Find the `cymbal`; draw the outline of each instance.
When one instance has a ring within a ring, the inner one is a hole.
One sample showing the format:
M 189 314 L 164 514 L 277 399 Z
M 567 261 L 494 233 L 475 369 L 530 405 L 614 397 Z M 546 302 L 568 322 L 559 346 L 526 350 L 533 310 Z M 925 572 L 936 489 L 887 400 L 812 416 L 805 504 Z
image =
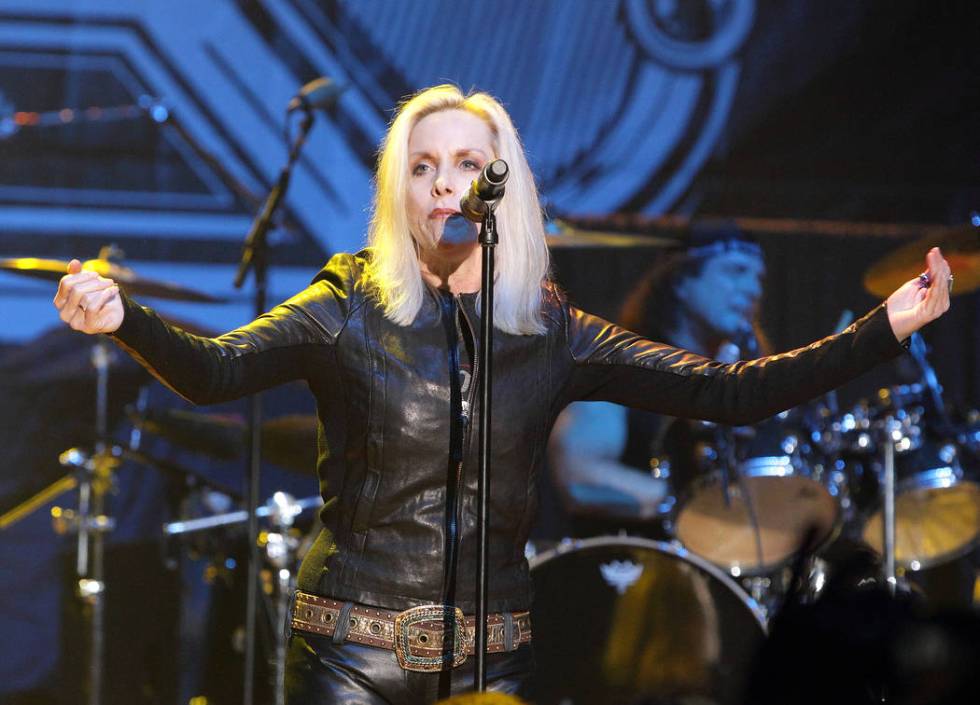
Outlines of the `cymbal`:
M 675 247 L 679 244 L 676 238 L 636 233 L 612 232 L 575 228 L 560 220 L 552 220 L 546 231 L 546 242 L 550 248 L 562 247 L 573 248 L 598 248 Z
M 92 359 L 95 339 L 59 323 L 28 342 L 0 355 L 0 382 L 11 387 L 40 390 L 53 387 L 95 384 L 98 374 Z M 138 387 L 149 381 L 149 375 L 138 363 L 111 345 L 108 356 L 110 397 L 117 400 L 134 396 Z
M 113 447 L 113 453 L 124 460 L 135 462 L 141 465 L 155 469 L 168 478 L 175 480 L 188 489 L 202 487 L 215 489 L 236 499 L 241 499 L 241 493 L 233 488 L 218 484 L 192 466 L 186 466 L 139 451 L 123 447 Z
M 980 229 L 970 225 L 960 227 L 939 229 L 893 251 L 870 267 L 864 275 L 863 283 L 866 290 L 875 295 L 884 298 L 904 283 L 920 274 L 925 268 L 924 258 L 927 251 L 934 246 L 940 247 L 952 270 L 955 280 L 953 295 L 965 294 L 980 289 Z
M 244 449 L 245 422 L 239 417 L 175 409 L 154 410 L 150 409 L 141 417 L 131 413 L 132 420 L 144 431 L 162 437 L 187 450 L 223 460 L 231 460 L 240 457 Z
M 233 460 L 243 455 L 247 442 L 245 421 L 239 417 L 173 409 L 148 411 L 143 419 L 133 415 L 133 420 L 145 431 L 164 438 L 185 449 L 223 460 Z M 314 472 L 317 458 L 317 435 L 318 421 L 315 415 L 296 414 L 269 419 L 262 424 L 262 455 L 264 460 L 291 471 L 307 474 Z
M 177 284 L 160 280 L 150 279 L 137 274 L 131 269 L 104 259 L 94 259 L 83 262 L 83 270 L 95 271 L 102 276 L 115 280 L 127 294 L 173 300 L 208 303 L 222 303 L 224 299 Z M 57 281 L 67 273 L 68 262 L 57 260 L 33 258 L 0 259 L 0 271 L 52 281 Z
M 292 471 L 311 474 L 315 471 L 317 458 L 317 438 L 318 420 L 315 415 L 296 414 L 282 416 L 265 421 L 262 426 L 262 446 L 264 458 L 270 462 Z

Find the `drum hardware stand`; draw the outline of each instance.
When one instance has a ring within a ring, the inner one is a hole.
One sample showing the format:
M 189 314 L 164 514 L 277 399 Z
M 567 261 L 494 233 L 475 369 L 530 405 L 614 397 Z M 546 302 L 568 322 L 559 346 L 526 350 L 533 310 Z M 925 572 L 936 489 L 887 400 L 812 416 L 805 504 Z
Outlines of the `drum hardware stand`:
M 724 501 L 726 508 L 731 508 L 730 486 L 733 478 L 737 486 L 751 523 L 755 540 L 756 558 L 760 570 L 764 564 L 764 553 L 760 526 L 752 494 L 740 471 L 737 454 L 737 438 L 734 428 L 727 426 L 719 426 L 719 433 L 726 449 L 725 458 L 722 464 Z M 759 356 L 759 342 L 752 328 L 748 327 L 740 330 L 735 336 L 733 353 L 734 360 L 751 359 Z M 754 599 L 761 604 L 771 588 L 771 580 L 764 578 L 749 578 L 748 585 Z
M 164 534 L 171 536 L 187 534 L 248 522 L 253 517 L 270 517 L 274 530 L 261 535 L 255 546 L 264 546 L 267 563 L 276 571 L 274 584 L 276 599 L 272 630 L 276 634 L 275 651 L 275 681 L 276 705 L 282 705 L 284 701 L 285 660 L 288 643 L 288 617 L 292 595 L 295 587 L 295 576 L 293 572 L 299 540 L 290 533 L 296 517 L 304 511 L 322 506 L 322 499 L 319 495 L 297 499 L 283 492 L 276 492 L 268 501 L 253 512 L 242 510 L 213 516 L 167 523 L 163 527 Z
M 300 540 L 289 532 L 296 518 L 305 508 L 290 495 L 281 491 L 275 493 L 267 505 L 274 530 L 265 534 L 264 546 L 267 561 L 275 571 L 275 603 L 273 632 L 276 636 L 275 643 L 275 667 L 274 684 L 276 705 L 285 705 L 285 670 L 289 632 L 288 623 L 291 600 L 295 587 L 295 575 L 292 570 L 296 563 L 296 552 Z
M 731 489 L 733 484 L 737 487 L 739 496 L 746 509 L 753 532 L 758 568 L 764 566 L 764 553 L 760 526 L 752 494 L 739 469 L 737 454 L 737 439 L 734 431 L 731 427 L 718 425 L 719 446 L 724 450 L 718 455 L 721 461 L 723 498 L 727 509 L 732 508 Z M 767 598 L 771 585 L 771 580 L 748 577 L 744 584 L 760 604 Z M 730 574 L 737 578 L 741 572 L 730 569 Z
M 903 442 L 907 445 L 910 441 L 905 435 L 901 420 L 889 413 L 884 419 L 882 425 L 882 499 L 883 543 L 883 579 L 889 594 L 893 597 L 898 593 L 900 579 L 896 567 L 896 497 L 895 454 Z M 934 369 L 928 361 L 928 352 L 924 339 L 920 333 L 916 332 L 911 335 L 909 350 L 920 371 L 923 387 L 929 391 L 933 407 L 944 429 L 950 429 L 950 423 L 942 396 L 942 388 Z
M 77 536 L 76 572 L 78 579 L 76 590 L 82 604 L 89 642 L 86 689 L 88 705 L 100 705 L 103 695 L 105 628 L 104 535 L 115 528 L 115 520 L 105 515 L 105 495 L 112 487 L 112 472 L 119 462 L 114 449 L 107 444 L 108 426 L 108 378 L 111 353 L 108 341 L 100 335 L 92 349 L 92 363 L 97 375 L 96 396 L 96 435 L 95 452 L 89 456 L 75 447 L 64 452 L 59 459 L 63 466 L 75 468 L 75 477 L 69 476 L 57 482 L 42 493 L 50 501 L 50 491 L 57 486 L 63 492 L 78 486 L 79 494 L 77 513 L 57 507 L 51 509 L 55 532 L 60 533 L 74 532 Z
M 895 443 L 901 439 L 901 431 L 894 418 L 889 414 L 884 422 L 883 457 L 882 509 L 883 531 L 883 579 L 890 598 L 895 598 L 898 590 L 898 579 L 896 575 L 895 556 L 895 530 L 896 526 L 895 505 Z M 883 683 L 880 692 L 880 702 L 885 703 L 889 700 L 887 685 Z M 896 433 L 900 438 L 894 438 Z
M 884 421 L 884 437 L 882 446 L 883 460 L 882 504 L 883 512 L 883 579 L 890 596 L 895 597 L 898 587 L 898 579 L 896 575 L 896 521 L 895 500 L 896 496 L 895 477 L 895 443 L 901 440 L 901 427 L 890 414 Z
M 721 464 L 722 491 L 725 508 L 730 509 L 732 505 L 731 496 L 732 474 L 737 471 L 737 464 L 734 433 L 731 428 L 718 424 L 716 428 L 717 443 L 721 451 L 719 457 Z
M 742 583 L 752 598 L 762 609 L 767 615 L 770 611 L 769 599 L 771 596 L 772 582 L 770 578 L 763 576 L 744 577 Z

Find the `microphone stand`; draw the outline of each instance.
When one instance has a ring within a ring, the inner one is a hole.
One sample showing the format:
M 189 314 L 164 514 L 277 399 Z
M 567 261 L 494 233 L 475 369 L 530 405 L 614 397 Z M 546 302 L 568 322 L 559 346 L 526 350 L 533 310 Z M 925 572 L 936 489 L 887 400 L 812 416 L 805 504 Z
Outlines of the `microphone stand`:
M 247 456 L 248 472 L 248 487 L 247 498 L 249 551 L 247 583 L 243 705 L 254 705 L 254 689 L 256 636 L 256 619 L 260 560 L 258 541 L 258 513 L 261 460 L 261 396 L 257 393 L 250 397 L 248 430 L 249 444 Z M 267 235 L 272 223 L 272 219 L 287 192 L 293 167 L 305 142 L 314 120 L 312 110 L 306 108 L 296 139 L 290 149 L 286 165 L 282 169 L 276 182 L 266 198 L 261 212 L 253 223 L 244 243 L 242 258 L 234 282 L 235 288 L 241 288 L 249 270 L 254 270 L 255 284 L 255 316 L 263 315 L 267 308 L 268 243 Z
M 494 249 L 498 242 L 495 214 L 496 202 L 488 202 L 479 239 L 482 248 L 481 323 L 480 355 L 483 363 L 478 372 L 481 406 L 479 434 L 479 464 L 477 516 L 478 536 L 475 630 L 475 656 L 474 687 L 477 692 L 484 692 L 486 688 L 486 667 L 488 572 L 487 565 L 488 547 L 489 451 L 491 438 L 492 380 L 494 256 Z

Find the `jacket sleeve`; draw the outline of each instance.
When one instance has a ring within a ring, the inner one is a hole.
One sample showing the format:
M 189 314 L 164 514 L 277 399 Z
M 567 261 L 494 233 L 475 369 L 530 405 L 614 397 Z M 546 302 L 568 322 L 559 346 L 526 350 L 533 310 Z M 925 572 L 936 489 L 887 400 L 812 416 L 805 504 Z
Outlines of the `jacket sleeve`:
M 903 352 L 903 345 L 897 341 L 889 323 L 885 304 L 881 304 L 842 332 L 793 351 L 754 360 L 723 364 L 678 348 L 651 341 L 573 307 L 566 307 L 567 342 L 573 364 L 566 402 L 578 399 L 609 401 L 672 416 L 701 419 L 736 425 L 751 424 L 800 404 L 837 387 Z
M 195 404 L 208 404 L 231 400 L 296 379 L 306 378 L 311 361 L 322 359 L 320 353 L 324 347 L 333 347 L 350 314 L 349 276 L 344 275 L 350 269 L 337 257 L 322 271 L 308 288 L 246 325 L 215 338 L 196 336 L 166 322 L 150 308 L 144 307 L 123 295 L 124 318 L 121 326 L 111 337 L 167 387 Z

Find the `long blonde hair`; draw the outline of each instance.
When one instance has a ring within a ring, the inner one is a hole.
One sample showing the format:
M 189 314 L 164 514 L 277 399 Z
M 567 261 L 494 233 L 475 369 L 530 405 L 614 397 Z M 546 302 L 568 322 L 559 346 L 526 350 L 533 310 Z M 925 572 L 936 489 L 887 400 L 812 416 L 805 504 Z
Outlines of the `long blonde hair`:
M 496 211 L 500 237 L 495 253 L 494 326 L 502 331 L 515 334 L 538 334 L 545 330 L 541 312 L 542 284 L 548 275 L 550 265 L 537 191 L 520 140 L 507 112 L 499 102 L 487 93 L 476 92 L 465 95 L 454 85 L 439 85 L 421 91 L 401 104 L 382 143 L 375 184 L 375 194 L 368 238 L 373 251 L 372 278 L 386 317 L 399 325 L 408 326 L 414 321 L 422 305 L 425 289 L 416 248 L 407 217 L 407 201 L 409 170 L 408 143 L 412 129 L 422 118 L 439 111 L 456 109 L 468 111 L 486 122 L 493 136 L 496 157 L 506 161 L 510 171 L 505 195 Z

